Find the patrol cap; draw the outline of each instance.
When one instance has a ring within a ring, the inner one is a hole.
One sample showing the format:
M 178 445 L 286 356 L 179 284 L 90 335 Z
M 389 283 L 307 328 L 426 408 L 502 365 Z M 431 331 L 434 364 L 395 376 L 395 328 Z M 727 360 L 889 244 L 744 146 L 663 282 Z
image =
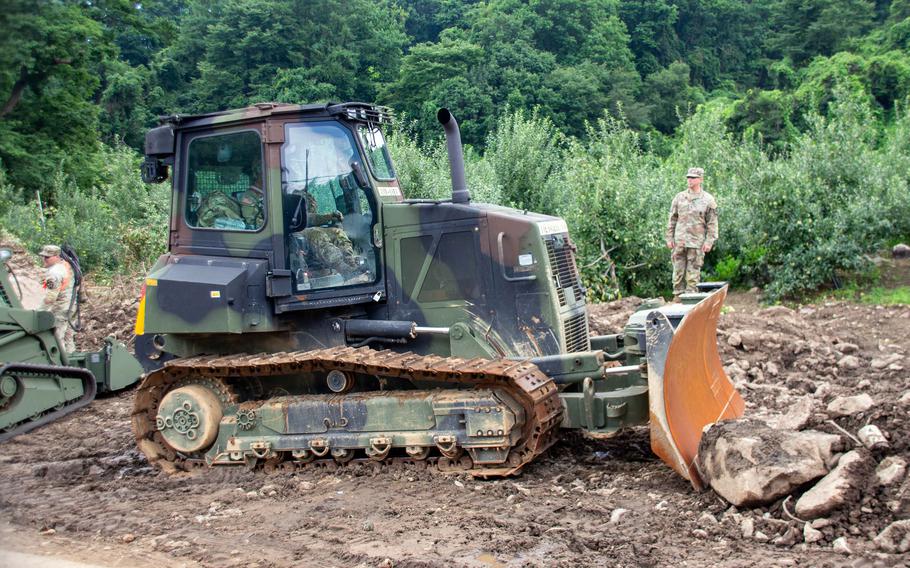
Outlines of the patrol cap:
M 699 167 L 693 167 L 688 169 L 686 177 L 689 178 L 704 178 L 704 169 Z
M 61 247 L 54 245 L 44 245 L 41 249 L 38 255 L 42 257 L 48 257 L 59 256 L 61 253 Z

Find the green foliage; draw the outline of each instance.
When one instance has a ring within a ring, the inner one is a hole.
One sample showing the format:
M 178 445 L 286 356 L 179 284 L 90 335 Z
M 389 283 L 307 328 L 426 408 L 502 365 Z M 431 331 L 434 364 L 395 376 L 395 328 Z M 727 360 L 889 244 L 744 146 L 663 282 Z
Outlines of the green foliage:
M 842 300 L 855 301 L 866 304 L 881 305 L 910 305 L 910 286 L 901 286 L 894 288 L 886 288 L 881 286 L 867 287 L 862 287 L 853 283 L 850 285 L 825 295 L 831 297 Z
M 482 192 L 474 198 L 552 213 L 566 218 L 578 250 L 579 265 L 592 300 L 610 299 L 625 293 L 652 295 L 666 292 L 670 282 L 669 254 L 664 244 L 667 209 L 674 194 L 685 189 L 684 172 L 692 163 L 706 167 L 706 188 L 718 199 L 721 235 L 715 250 L 707 256 L 706 274 L 738 284 L 764 286 L 769 300 L 798 296 L 833 282 L 839 273 L 864 269 L 864 255 L 879 248 L 891 235 L 910 232 L 910 194 L 906 172 L 910 170 L 910 119 L 900 111 L 892 129 L 882 135 L 867 125 L 875 119 L 870 101 L 839 90 L 830 105 L 830 116 L 812 115 L 807 132 L 795 134 L 788 153 L 771 158 L 762 142 L 729 132 L 725 105 L 706 105 L 682 124 L 674 151 L 664 159 L 646 149 L 648 140 L 622 120 L 607 115 L 592 126 L 584 139 L 562 138 L 549 121 L 517 111 L 500 119 L 486 143 L 487 151 L 482 157 L 470 151 L 466 157 L 470 182 Z M 392 141 L 406 195 L 444 198 L 449 192 L 444 150 L 438 145 L 425 152 L 406 134 L 400 131 Z
M 138 180 L 139 155 L 121 143 L 113 147 L 103 146 L 100 151 L 100 167 L 97 184 L 87 189 L 81 188 L 59 171 L 53 177 L 49 185 L 57 196 L 56 204 L 39 206 L 36 196 L 21 204 L 21 191 L 15 189 L 6 179 L 4 174 L 0 176 L 0 197 L 5 205 L 0 211 L 3 228 L 16 236 L 34 252 L 46 243 L 67 243 L 74 246 L 85 269 L 125 270 L 143 269 L 166 249 L 169 188 L 163 185 L 147 185 Z
M 602 299 L 627 290 L 647 295 L 667 288 L 669 270 L 662 242 L 663 206 L 680 187 L 680 172 L 694 163 L 708 168 L 707 190 L 715 192 L 725 221 L 718 249 L 708 257 L 709 267 L 744 284 L 767 284 L 772 295 L 796 294 L 857 265 L 872 243 L 909 231 L 907 179 L 910 133 L 904 102 L 910 95 L 910 0 L 486 0 L 316 0 L 142 0 L 7 0 L 0 17 L 0 178 L 4 222 L 23 234 L 81 239 L 92 265 L 125 267 L 154 256 L 164 236 L 157 229 L 166 196 L 138 184 L 134 158 L 122 146 L 141 149 L 144 132 L 163 114 L 217 110 L 268 100 L 303 102 L 354 99 L 392 104 L 404 125 L 391 139 L 402 181 L 412 196 L 448 197 L 448 166 L 435 113 L 439 106 L 449 106 L 461 122 L 470 186 L 476 198 L 561 215 L 571 220 L 591 292 Z M 36 190 L 47 208 L 47 229 L 37 229 Z

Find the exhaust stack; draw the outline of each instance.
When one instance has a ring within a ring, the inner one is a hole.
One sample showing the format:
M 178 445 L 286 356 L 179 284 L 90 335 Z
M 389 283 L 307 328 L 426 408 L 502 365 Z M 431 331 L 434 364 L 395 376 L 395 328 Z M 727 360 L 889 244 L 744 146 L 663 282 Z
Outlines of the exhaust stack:
M 458 124 L 455 118 L 447 108 L 440 108 L 437 113 L 437 119 L 443 127 L 445 132 L 452 183 L 452 203 L 470 203 L 471 197 L 466 182 L 463 151 Z

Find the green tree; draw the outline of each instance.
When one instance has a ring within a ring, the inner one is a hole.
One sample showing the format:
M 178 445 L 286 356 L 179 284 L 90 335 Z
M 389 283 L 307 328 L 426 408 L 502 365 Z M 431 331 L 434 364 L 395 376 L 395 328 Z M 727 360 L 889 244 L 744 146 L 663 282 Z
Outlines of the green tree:
M 76 4 L 67 2 L 7 0 L 0 15 L 0 99 L 0 160 L 8 172 L 10 184 L 31 189 L 48 189 L 55 171 L 62 170 L 84 185 L 90 183 L 97 140 L 98 107 L 92 101 L 100 82 L 96 71 L 101 61 L 114 52 L 103 40 L 103 29 Z M 46 198 L 53 199 L 52 193 L 47 191 Z
M 680 122 L 680 117 L 684 117 L 699 104 L 705 101 L 702 89 L 690 85 L 690 67 L 682 62 L 674 62 L 667 67 L 649 75 L 644 82 L 643 96 L 648 108 L 651 123 L 655 129 L 664 134 L 672 134 Z

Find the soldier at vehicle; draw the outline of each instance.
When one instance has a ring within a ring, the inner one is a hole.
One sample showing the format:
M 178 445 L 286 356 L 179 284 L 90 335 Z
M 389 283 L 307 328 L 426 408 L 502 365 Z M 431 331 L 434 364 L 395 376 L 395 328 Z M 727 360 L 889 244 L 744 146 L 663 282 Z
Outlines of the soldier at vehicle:
M 261 227 L 264 221 L 263 204 L 263 191 L 255 184 L 249 186 L 246 190 L 236 193 L 234 198 L 220 191 L 213 191 L 205 197 L 198 211 L 198 226 L 224 229 L 255 230 Z
M 54 245 L 44 245 L 38 255 L 42 257 L 45 270 L 43 284 L 46 294 L 39 309 L 52 312 L 55 317 L 55 334 L 66 352 L 70 353 L 75 351 L 74 332 L 68 321 L 68 315 L 74 291 L 74 282 L 75 278 L 71 267 L 61 256 L 61 247 Z
M 671 257 L 673 269 L 673 292 L 675 301 L 683 292 L 694 292 L 699 281 L 705 253 L 710 251 L 718 237 L 717 205 L 713 196 L 701 188 L 704 172 L 701 167 L 688 168 L 687 177 L 688 189 L 677 194 L 671 204 L 666 234 L 666 246 L 672 250 Z
M 343 214 L 337 210 L 327 213 L 318 213 L 316 198 L 309 192 L 304 192 L 307 212 L 307 227 L 294 235 L 309 268 L 325 268 L 338 272 L 347 280 L 357 275 L 360 264 L 354 252 L 352 242 L 342 228 L 336 226 L 326 227 L 320 225 L 339 223 L 344 219 Z

